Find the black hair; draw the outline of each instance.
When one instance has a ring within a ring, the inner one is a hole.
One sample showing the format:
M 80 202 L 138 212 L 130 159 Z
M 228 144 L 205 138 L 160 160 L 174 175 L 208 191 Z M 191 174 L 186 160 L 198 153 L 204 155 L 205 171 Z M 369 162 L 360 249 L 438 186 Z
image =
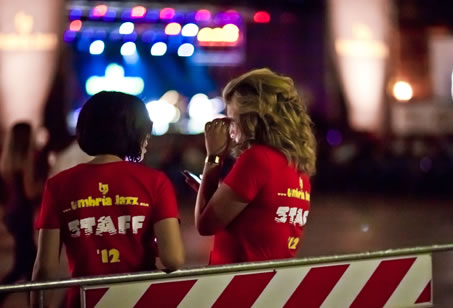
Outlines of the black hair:
M 103 154 L 112 154 L 133 161 L 140 161 L 142 145 L 147 137 L 151 136 L 152 124 L 145 105 L 143 101 L 135 96 L 119 92 L 111 92 L 103 91 L 96 94 L 89 99 L 82 108 L 78 119 L 76 131 L 78 143 L 83 151 L 92 156 Z

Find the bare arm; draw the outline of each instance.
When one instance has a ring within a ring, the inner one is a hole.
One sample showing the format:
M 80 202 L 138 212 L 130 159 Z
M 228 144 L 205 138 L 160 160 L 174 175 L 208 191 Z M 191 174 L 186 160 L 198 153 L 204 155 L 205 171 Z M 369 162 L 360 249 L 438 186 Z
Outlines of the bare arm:
M 209 218 L 206 214 L 207 208 L 208 203 L 218 188 L 221 168 L 220 164 L 215 164 L 205 163 L 202 177 L 202 181 L 198 190 L 197 195 L 194 214 L 195 220 L 195 224 L 198 230 L 201 235 L 210 235 L 210 232 L 207 232 L 209 221 L 204 221 Z M 216 217 L 211 217 L 214 219 Z
M 195 223 L 198 230 L 201 235 L 212 235 L 229 224 L 244 210 L 248 203 L 235 193 L 231 188 L 224 184 L 220 184 L 213 194 L 209 197 L 209 189 L 203 190 L 203 183 L 205 180 L 203 179 L 202 184 L 198 193 L 195 209 Z M 218 178 L 217 180 L 217 186 L 218 184 Z M 210 184 L 206 184 L 208 187 Z
M 173 271 L 178 269 L 182 267 L 185 261 L 184 250 L 179 225 L 178 219 L 174 218 L 167 218 L 154 223 L 154 232 L 156 236 L 158 244 L 159 254 L 162 263 L 168 271 Z
M 33 270 L 32 281 L 36 281 L 53 280 L 58 278 L 59 268 L 60 242 L 60 229 L 41 229 L 39 233 L 38 244 L 38 251 Z M 39 307 L 39 294 L 36 292 L 31 292 L 31 307 Z M 48 307 L 52 295 L 52 291 L 46 291 L 44 294 L 44 301 L 45 307 Z
M 227 185 L 223 184 L 219 185 L 221 167 L 221 163 L 213 163 L 207 162 L 204 167 L 201 185 L 198 191 L 194 214 L 196 227 L 201 235 L 212 235 L 229 224 L 246 206 L 248 202 L 244 200 L 230 189 Z M 205 141 L 208 156 L 218 152 L 221 160 L 226 154 L 230 140 L 229 137 L 229 119 L 217 119 L 212 122 L 207 123 L 205 129 Z

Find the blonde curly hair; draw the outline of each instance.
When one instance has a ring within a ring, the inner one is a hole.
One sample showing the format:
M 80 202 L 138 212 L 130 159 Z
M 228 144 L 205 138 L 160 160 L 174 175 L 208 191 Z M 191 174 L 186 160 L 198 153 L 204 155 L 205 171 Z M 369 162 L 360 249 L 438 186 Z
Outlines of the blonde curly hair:
M 315 174 L 316 168 L 316 143 L 312 129 L 313 124 L 307 112 L 307 108 L 295 88 L 293 80 L 289 77 L 277 74 L 266 68 L 250 71 L 230 81 L 223 90 L 223 97 L 227 105 L 231 103 L 234 97 L 236 103 L 239 119 L 237 124 L 243 136 L 242 141 L 233 147 L 233 154 L 239 154 L 254 144 L 260 144 L 272 147 L 282 152 L 286 157 L 299 171 L 304 172 L 311 176 Z

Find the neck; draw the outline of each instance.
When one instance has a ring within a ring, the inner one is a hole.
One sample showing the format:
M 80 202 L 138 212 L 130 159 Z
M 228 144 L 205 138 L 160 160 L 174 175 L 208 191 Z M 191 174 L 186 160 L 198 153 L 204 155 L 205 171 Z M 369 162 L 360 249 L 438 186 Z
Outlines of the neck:
M 113 162 L 122 161 L 124 160 L 115 155 L 111 154 L 100 154 L 102 155 L 97 155 L 90 161 L 87 163 L 94 164 L 100 164 Z

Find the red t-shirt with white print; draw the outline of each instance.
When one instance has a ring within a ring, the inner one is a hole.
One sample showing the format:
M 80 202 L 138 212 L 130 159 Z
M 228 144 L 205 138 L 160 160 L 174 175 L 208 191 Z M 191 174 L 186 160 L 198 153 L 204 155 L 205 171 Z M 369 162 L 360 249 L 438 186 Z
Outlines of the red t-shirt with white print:
M 153 228 L 154 223 L 166 218 L 179 218 L 179 214 L 174 189 L 168 178 L 161 172 L 137 163 L 121 161 L 102 164 L 81 164 L 64 171 L 49 179 L 45 186 L 40 214 L 35 226 L 40 229 L 60 229 L 61 239 L 66 248 L 71 277 L 98 275 L 154 270 L 157 250 Z M 69 300 L 74 304 L 75 298 Z
M 297 252 L 300 247 L 304 229 L 310 209 L 310 195 L 311 187 L 309 178 L 306 174 L 298 172 L 293 166 L 289 165 L 285 156 L 279 151 L 270 147 L 261 145 L 254 145 L 242 153 L 223 182 L 245 200 L 250 201 L 245 209 L 223 230 L 214 235 L 214 246 L 211 253 L 210 264 L 224 264 L 253 261 L 260 261 L 295 257 Z

